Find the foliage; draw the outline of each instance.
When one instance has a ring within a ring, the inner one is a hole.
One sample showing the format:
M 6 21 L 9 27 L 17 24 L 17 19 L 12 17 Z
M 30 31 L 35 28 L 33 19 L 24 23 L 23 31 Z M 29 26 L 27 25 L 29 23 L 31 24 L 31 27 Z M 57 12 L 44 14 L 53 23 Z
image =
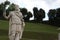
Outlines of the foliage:
M 37 16 L 39 15 L 37 15 L 38 11 L 38 8 L 36 7 L 33 8 L 34 20 L 37 20 Z
M 14 11 L 15 9 L 14 5 L 15 7 L 15 5 L 16 4 L 12 3 L 7 10 L 10 11 Z
M 28 12 L 26 8 L 21 8 L 21 11 L 24 17 L 25 22 L 26 21 L 30 21 L 28 20 L 33 16 L 31 12 Z
M 11 3 L 9 1 L 5 1 L 4 3 L 5 5 L 9 5 Z
M 33 8 L 34 20 L 36 20 L 38 22 L 43 20 L 44 17 L 45 19 L 45 9 L 44 11 L 41 7 L 38 11 L 38 8 L 36 7 Z

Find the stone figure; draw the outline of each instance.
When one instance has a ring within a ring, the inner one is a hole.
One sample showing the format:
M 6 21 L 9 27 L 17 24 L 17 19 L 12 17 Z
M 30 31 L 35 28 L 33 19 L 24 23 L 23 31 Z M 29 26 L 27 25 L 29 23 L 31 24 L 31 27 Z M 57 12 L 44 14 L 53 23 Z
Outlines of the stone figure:
M 23 29 L 24 31 L 25 24 L 22 13 L 20 11 L 19 6 L 15 4 L 15 10 L 14 11 L 10 11 L 8 16 L 6 16 L 6 11 L 3 12 L 3 16 L 7 19 L 9 19 L 9 40 L 18 40 L 22 39 Z

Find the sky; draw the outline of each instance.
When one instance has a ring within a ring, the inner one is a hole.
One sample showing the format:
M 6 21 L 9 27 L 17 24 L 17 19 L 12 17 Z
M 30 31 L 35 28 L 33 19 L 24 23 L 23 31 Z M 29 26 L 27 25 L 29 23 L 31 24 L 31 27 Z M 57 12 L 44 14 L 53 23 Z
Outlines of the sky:
M 37 7 L 39 10 L 41 8 L 45 10 L 46 14 L 46 18 L 45 16 L 44 20 L 48 20 L 47 11 L 48 13 L 49 9 L 55 9 L 60 7 L 60 0 L 7 0 L 9 1 L 12 3 L 18 4 L 19 6 L 19 7 L 23 8 L 27 8 L 29 12 L 30 10 L 33 14 L 33 7 Z M 6 0 L 0 0 L 0 3 L 6 1 Z M 34 17 L 30 18 L 33 19 L 33 18 Z

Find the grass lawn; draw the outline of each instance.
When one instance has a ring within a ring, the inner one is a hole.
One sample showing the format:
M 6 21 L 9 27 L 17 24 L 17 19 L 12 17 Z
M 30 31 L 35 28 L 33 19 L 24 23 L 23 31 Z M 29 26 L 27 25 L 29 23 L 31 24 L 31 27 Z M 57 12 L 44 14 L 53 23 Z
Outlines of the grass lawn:
M 26 27 L 25 27 L 22 40 L 58 40 L 58 31 L 56 30 L 58 27 L 45 24 L 39 23 L 34 23 L 26 22 Z M 8 40 L 8 21 L 6 21 L 0 20 L 0 40 Z

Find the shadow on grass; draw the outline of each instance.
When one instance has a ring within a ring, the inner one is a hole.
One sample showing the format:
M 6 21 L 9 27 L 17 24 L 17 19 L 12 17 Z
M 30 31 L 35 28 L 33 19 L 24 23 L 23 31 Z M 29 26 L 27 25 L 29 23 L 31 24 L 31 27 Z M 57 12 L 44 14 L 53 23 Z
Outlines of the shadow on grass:
M 45 33 L 39 32 L 41 33 L 36 32 L 24 31 L 23 36 L 23 38 L 35 39 L 40 40 L 57 40 L 58 38 L 57 39 L 57 34 L 53 34 Z
M 0 29 L 0 36 L 4 36 L 8 35 L 8 30 L 4 30 Z
M 42 40 L 57 40 L 57 34 L 44 33 L 40 32 L 36 32 L 24 31 L 23 36 L 23 38 L 33 39 Z M 8 35 L 8 31 L 6 30 L 1 30 L 0 28 L 0 36 L 7 36 Z

